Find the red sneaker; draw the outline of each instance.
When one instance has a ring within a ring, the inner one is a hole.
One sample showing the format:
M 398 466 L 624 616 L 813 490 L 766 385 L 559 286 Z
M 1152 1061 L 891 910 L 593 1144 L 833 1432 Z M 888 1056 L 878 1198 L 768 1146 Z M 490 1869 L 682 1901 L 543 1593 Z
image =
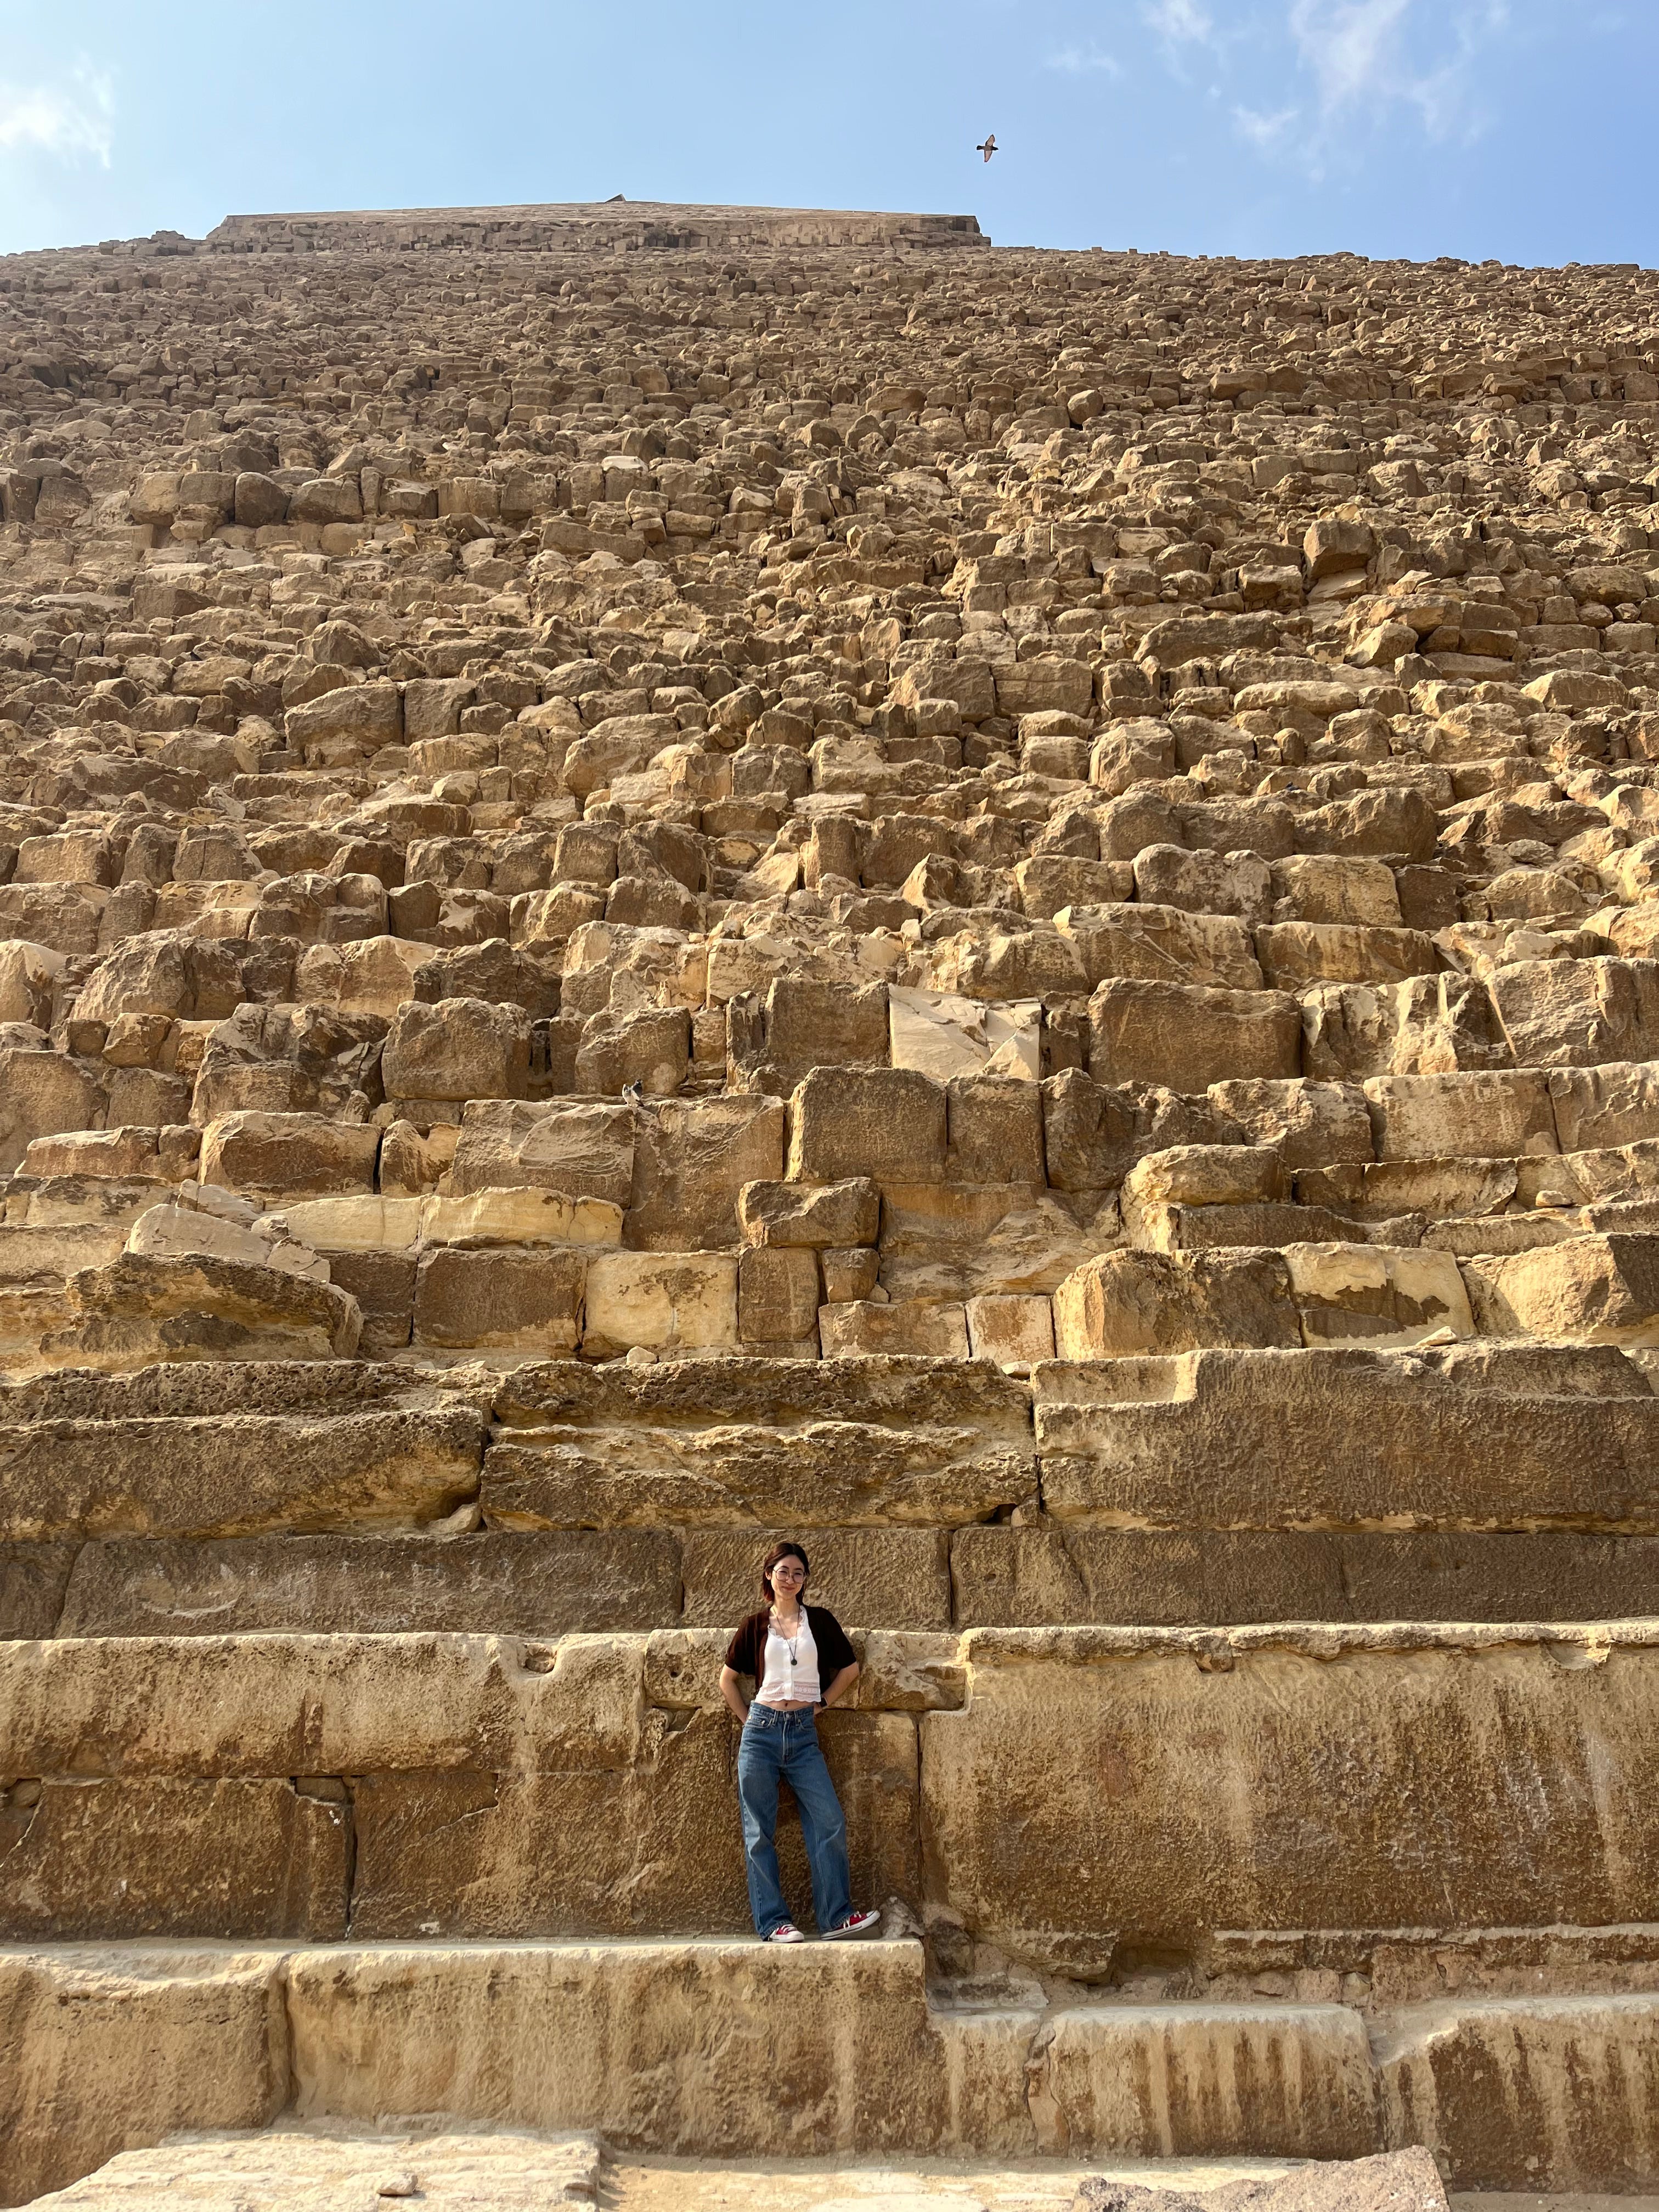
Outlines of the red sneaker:
M 879 1927 L 880 1913 L 874 1910 L 862 1912 L 854 1912 L 836 1927 L 822 1931 L 822 1940 L 828 1941 L 858 1939 L 873 1935 Z

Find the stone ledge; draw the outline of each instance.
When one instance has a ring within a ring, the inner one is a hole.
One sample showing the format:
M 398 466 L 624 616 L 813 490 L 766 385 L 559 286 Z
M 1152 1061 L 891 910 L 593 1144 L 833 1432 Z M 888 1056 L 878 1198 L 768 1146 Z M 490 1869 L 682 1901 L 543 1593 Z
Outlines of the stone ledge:
M 1039 2004 L 979 2013 L 930 2003 L 920 1945 L 902 1940 L 798 1954 L 716 1942 L 0 1948 L 0 1984 L 15 2056 L 0 2083 L 0 2191 L 14 2203 L 178 2128 L 266 2126 L 284 2108 L 303 2123 L 441 2112 L 454 2122 L 600 2132 L 612 2147 L 702 2157 L 892 2154 L 1346 2157 L 1424 2142 L 1454 2187 L 1566 2191 L 1650 2187 L 1659 2167 L 1659 2128 L 1644 2085 L 1659 2050 L 1659 1997 L 1551 1996 L 1408 2008 L 1367 2027 L 1344 2004 Z M 800 2094 L 775 2095 L 780 2065 Z

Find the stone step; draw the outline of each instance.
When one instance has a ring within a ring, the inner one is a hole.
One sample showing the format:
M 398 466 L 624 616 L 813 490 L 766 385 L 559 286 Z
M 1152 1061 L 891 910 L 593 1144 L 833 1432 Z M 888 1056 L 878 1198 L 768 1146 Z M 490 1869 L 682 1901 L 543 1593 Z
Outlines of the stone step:
M 1640 1615 L 1652 1602 L 1659 1539 L 1572 1530 L 1459 1533 L 1250 1529 L 1149 1532 L 1041 1522 L 1020 1526 L 809 1529 L 815 1594 L 851 1631 L 1085 1626 L 1228 1626 L 1282 1620 L 1565 1621 Z M 437 1532 L 126 1538 L 0 1546 L 0 1638 L 434 1632 L 543 1638 L 580 1632 L 731 1627 L 757 1602 L 756 1562 L 787 1528 L 442 1532 Z
M 1659 1533 L 1659 1412 L 1644 1352 L 1613 1346 L 1476 1343 L 1400 1350 L 1214 1351 L 1040 1364 L 1029 1383 L 987 1362 L 890 1356 L 814 1363 L 738 1357 L 592 1366 L 574 1359 L 431 1372 L 349 1361 L 172 1364 L 111 1376 L 72 1372 L 0 1389 L 0 1541 L 33 1545 L 113 1537 L 204 1538 L 355 1530 L 406 1533 L 466 1510 L 456 1526 L 511 1530 L 859 1528 L 936 1531 L 1042 1517 L 1073 1529 Z
M 1343 2003 L 1168 2003 L 1069 1997 L 975 2010 L 930 1997 L 919 1943 L 890 1940 L 799 1953 L 732 1942 L 49 1946 L 0 1949 L 9 2062 L 0 2079 L 0 2194 L 14 2203 L 178 2129 L 264 2129 L 283 2112 L 307 2128 L 441 2113 L 444 2125 L 598 2131 L 612 2148 L 705 2158 L 847 2156 L 1351 2158 L 1418 2142 L 1430 2148 L 1453 2188 L 1632 2191 L 1659 2174 L 1659 2128 L 1649 2084 L 1659 2054 L 1659 1996 L 1558 1995 L 1454 1999 L 1372 2017 Z
M 1315 1976 L 1292 1986 L 1333 1994 L 1384 1974 L 1403 2003 L 1437 1991 L 1436 1956 L 1461 1931 L 1518 1930 L 1486 1984 L 1551 1929 L 1605 1930 L 1658 1920 L 1659 1862 L 1649 1814 L 1659 1761 L 1659 1623 L 1638 1620 L 1576 1626 L 1282 1624 L 1251 1628 L 866 1632 L 854 1705 L 819 1724 L 845 1808 L 857 1891 L 917 1909 L 938 1955 L 961 1966 L 1120 1986 L 1151 1972 L 1171 1994 L 1249 1993 L 1252 1972 Z M 0 1644 L 6 1854 L 0 1933 L 11 1937 L 481 1938 L 735 1934 L 749 1926 L 733 1790 L 736 1728 L 716 1693 L 724 1628 L 548 1639 L 436 1635 L 95 1638 Z M 1571 1940 L 1629 1966 L 1650 1955 L 1644 1936 Z M 806 1890 L 798 1831 L 783 1827 L 785 1888 L 803 1906 Z

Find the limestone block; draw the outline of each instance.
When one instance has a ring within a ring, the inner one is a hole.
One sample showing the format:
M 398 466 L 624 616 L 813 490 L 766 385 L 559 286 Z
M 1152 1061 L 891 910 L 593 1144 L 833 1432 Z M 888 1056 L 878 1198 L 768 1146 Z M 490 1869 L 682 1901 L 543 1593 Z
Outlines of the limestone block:
M 89 1936 L 108 1940 L 155 1935 L 242 1938 L 287 1935 L 326 1940 L 344 1935 L 351 1826 L 347 1803 L 308 1797 L 285 1777 L 149 1778 L 137 1781 L 46 1776 L 27 1829 L 7 1854 L 12 1880 L 0 1905 L 0 1934 L 10 1941 Z
M 425 1200 L 411 1196 L 365 1194 L 331 1197 L 284 1203 L 280 1212 L 290 1236 L 319 1252 L 402 1251 L 412 1247 L 420 1237 L 429 1210 Z
M 267 1267 L 320 1284 L 331 1280 L 328 1263 L 309 1246 L 289 1234 L 284 1216 L 276 1216 L 247 1225 L 199 1207 L 168 1201 L 145 1210 L 129 1229 L 123 1248 L 127 1253 L 146 1258 L 172 1258 L 200 1255 L 252 1266 Z
M 1383 2141 L 1370 2051 L 1362 2015 L 1343 2005 L 1207 2004 L 1062 2008 L 1049 2017 L 1036 2049 L 1030 2094 L 1042 2148 L 1052 2154 L 1073 2154 L 1086 2142 L 1097 2155 L 1161 2158 L 1200 2154 L 1224 2143 L 1249 2147 L 1253 2155 L 1343 2160 L 1364 2157 Z M 1433 2209 L 1441 2193 L 1431 2163 L 1424 2160 L 1433 2185 L 1424 2202 Z
M 782 1101 L 769 1097 L 742 1094 L 695 1100 L 665 1100 L 636 1116 L 626 1237 L 637 1250 L 728 1249 L 739 1243 L 738 1195 L 750 1182 L 778 1179 L 783 1174 L 786 1112 Z
M 738 1261 L 738 1334 L 744 1345 L 795 1345 L 815 1336 L 819 1302 L 819 1273 L 816 1254 L 810 1249 L 775 1245 L 745 1248 Z
M 1614 1063 L 1605 1066 L 1553 1070 L 1547 1079 L 1560 1149 L 1565 1153 L 1628 1146 L 1659 1138 L 1659 1069 L 1648 1064 Z
M 1650 2176 L 1659 2164 L 1654 2106 L 1645 2087 L 1659 2051 L 1659 2008 L 1649 1995 L 1543 1995 L 1534 1997 L 1456 1998 L 1397 2016 L 1378 2062 L 1382 2108 L 1391 2140 L 1424 2143 L 1458 2190 L 1512 2188 L 1520 2150 L 1529 2187 L 1561 2191 L 1618 2187 Z M 1524 2130 L 1516 2129 L 1519 2087 L 1526 2083 Z M 1585 2126 L 1589 2081 L 1595 2082 L 1594 2125 Z
M 1155 1084 L 1182 1093 L 1202 1092 L 1212 1083 L 1248 1079 L 1289 1079 L 1300 1073 L 1301 1011 L 1294 999 L 1278 992 L 1222 990 L 1170 982 L 1112 980 L 1102 983 L 1090 1000 L 1090 1073 L 1098 1084 Z
M 908 1631 L 948 1629 L 952 1613 L 948 1536 L 945 1531 L 921 1528 L 844 1529 L 813 1529 L 808 1543 L 813 1601 L 829 1606 L 843 1623 Z M 757 1563 L 775 1537 L 773 1531 L 688 1528 L 679 1539 L 684 1586 L 684 1625 L 726 1630 L 759 1602 Z
M 0 1471 L 0 1533 L 7 1540 L 40 1542 L 71 1535 L 234 1535 L 264 1530 L 409 1528 L 442 1518 L 477 1491 L 484 1425 L 471 1408 L 451 1406 L 435 1413 L 369 1410 L 328 1419 L 244 1411 L 174 1419 L 84 1417 L 7 1428 Z
M 1367 928 L 1399 929 L 1403 921 L 1394 871 L 1381 859 L 1326 854 L 1296 854 L 1273 862 L 1271 872 L 1273 908 L 1270 919 L 1275 923 L 1344 924 Z
M 0 1048 L 0 1174 L 15 1172 L 35 1137 L 88 1127 L 101 1116 L 101 1102 L 98 1084 L 89 1066 L 52 1050 L 9 1047 Z
M 1518 1066 L 1596 1066 L 1609 1060 L 1644 1062 L 1659 1055 L 1659 963 L 1649 960 L 1546 959 L 1507 963 L 1492 969 L 1487 987 Z
M 674 1535 L 641 1530 L 404 1535 L 390 1533 L 260 1535 L 224 1539 L 114 1539 L 82 1547 L 54 1620 L 64 1636 L 185 1637 L 250 1632 L 412 1633 L 422 1631 L 540 1637 L 612 1629 L 642 1630 L 677 1626 L 681 1619 L 681 1547 Z M 949 1585 L 941 1555 L 945 1537 L 912 1532 L 908 1541 L 940 1546 L 944 1613 L 934 1592 L 928 1625 L 942 1625 L 949 1612 Z M 745 1552 L 744 1595 L 754 1580 L 751 1558 Z M 849 1609 L 843 1618 L 862 1621 L 872 1615 Z M 718 1619 L 738 1618 L 729 1603 Z
M 400 1005 L 393 1018 L 382 1058 L 381 1073 L 388 1095 L 396 1097 L 453 1101 L 523 1097 L 529 1085 L 530 1024 L 521 1009 L 463 997 L 446 999 L 435 1006 L 412 1001 Z
M 744 1185 L 738 1194 L 738 1212 L 744 1240 L 749 1245 L 823 1249 L 874 1244 L 879 1224 L 880 1200 L 877 1187 L 866 1179 L 856 1178 L 822 1186 L 759 1180 Z
M 1484 981 L 1449 974 L 1421 976 L 1397 985 L 1316 983 L 1303 990 L 1305 1073 L 1319 1079 L 1358 1081 L 1373 1075 L 1417 1074 L 1508 1068 L 1514 1060 Z
M 777 1971 L 786 1954 L 776 1948 L 675 1942 L 608 1952 L 588 1946 L 530 1946 L 492 1952 L 429 1945 L 298 1953 L 288 1972 L 299 2107 L 368 2119 L 387 2112 L 461 2111 L 497 2124 L 602 2128 L 609 2137 L 698 2156 L 810 2155 L 846 2148 L 908 2150 L 945 2140 L 946 2078 L 926 1998 L 919 1944 L 825 1946 L 823 1981 L 810 2007 L 796 2002 L 799 1979 Z M 721 2021 L 726 2060 L 718 2095 L 684 2031 L 686 2019 Z M 780 2102 L 771 2078 L 780 2069 L 801 2087 L 800 2099 Z M 917 2050 L 928 2055 L 915 2086 L 896 2099 L 894 2083 L 910 2082 Z M 665 1987 L 683 1992 L 672 2009 L 655 2001 Z M 533 2048 L 538 2062 L 528 2069 L 512 2057 Z
M 462 1198 L 434 1197 L 423 1202 L 420 1233 L 429 1243 L 476 1241 L 501 1244 L 565 1244 L 575 1246 L 617 1246 L 623 1241 L 623 1212 L 615 1202 L 590 1197 L 568 1198 L 556 1190 L 492 1188 Z
M 628 1015 L 597 1014 L 586 1024 L 574 1060 L 574 1088 L 583 1092 L 613 1096 L 636 1081 L 648 1097 L 666 1099 L 678 1092 L 686 1079 L 690 1056 L 691 1017 L 684 1007 L 641 1011 Z
M 1116 1231 L 1112 1209 L 1070 1209 L 1054 1194 L 1027 1183 L 887 1185 L 884 1192 L 880 1279 L 892 1300 L 955 1300 L 987 1293 L 1047 1293 Z
M 970 1351 L 973 1358 L 987 1359 L 1017 1371 L 1054 1357 L 1054 1334 L 1051 1299 L 1042 1296 L 992 1294 L 969 1299 L 965 1304 Z
M 391 683 L 374 682 L 337 688 L 285 711 L 285 741 L 295 751 L 343 739 L 364 753 L 399 741 L 402 730 L 401 702 L 397 687 Z
M 637 1345 L 660 1352 L 735 1349 L 738 1344 L 737 1257 L 718 1253 L 629 1252 L 602 1253 L 592 1259 L 587 1270 L 582 1351 L 590 1358 L 612 1358 Z
M 960 1303 L 911 1299 L 885 1304 L 851 1300 L 822 1307 L 818 1317 L 823 1357 L 829 1359 L 901 1353 L 966 1360 L 970 1355 L 965 1309 Z
M 1055 1519 L 1155 1528 L 1522 1529 L 1560 1526 L 1638 1532 L 1659 1527 L 1659 1489 L 1643 1457 L 1659 1432 L 1659 1407 L 1626 1358 L 1613 1347 L 1492 1346 L 1443 1350 L 1200 1351 L 1181 1358 L 1128 1360 L 1115 1368 L 1051 1367 L 1036 1377 L 1036 1419 L 1046 1510 Z M 1068 1346 L 1057 1297 L 1055 1331 L 1063 1358 Z M 1280 1341 L 1300 1345 L 1292 1304 L 1292 1328 Z
M 378 1015 L 391 1022 L 413 994 L 414 973 L 433 956 L 430 945 L 384 934 L 343 945 L 325 944 L 309 946 L 295 966 L 295 989 L 305 1003 L 333 1006 L 343 1011 Z
M 282 1972 L 280 1954 L 238 1958 L 148 1954 L 141 1950 L 100 1954 L 46 1948 L 0 1956 L 0 2014 L 4 2017 L 7 2063 L 0 2070 L 0 2191 L 12 2203 L 65 2186 L 106 2159 L 182 2127 L 263 2128 L 272 2121 L 290 2094 L 282 2030 Z
M 1250 1144 L 1273 1146 L 1287 1171 L 1323 1167 L 1341 1162 L 1368 1162 L 1372 1157 L 1371 1127 L 1366 1097 L 1357 1085 L 1298 1079 L 1283 1080 L 1264 1079 L 1224 1082 L 1212 1086 L 1207 1095 L 1218 1110 L 1243 1132 Z
M 1268 864 L 1255 853 L 1190 852 L 1174 844 L 1153 844 L 1141 850 L 1133 863 L 1137 900 L 1150 905 L 1162 905 L 1200 915 L 1235 916 L 1252 927 L 1270 921 L 1273 898 L 1272 877 Z
M 362 1318 L 354 1299 L 330 1285 L 270 1267 L 199 1255 L 151 1256 L 127 1253 L 106 1267 L 82 1270 L 67 1285 L 68 1327 L 50 1332 L 40 1346 L 40 1362 L 47 1365 L 84 1365 L 105 1372 L 129 1371 L 159 1360 L 349 1358 L 356 1349 Z
M 1659 1345 L 1659 1237 L 1645 1235 L 1571 1236 L 1565 1242 L 1507 1257 L 1474 1258 L 1464 1262 L 1470 1291 L 1483 1334 L 1639 1346 Z
M 429 1251 L 421 1259 L 416 1277 L 413 1323 L 415 1341 L 443 1348 L 470 1347 L 528 1352 L 544 1358 L 574 1354 L 581 1339 L 586 1261 L 582 1253 L 565 1249 L 528 1251 L 446 1247 Z
M 21 1174 L 37 1177 L 155 1178 L 159 1176 L 158 1132 L 155 1127 L 117 1127 L 105 1130 L 66 1132 L 32 1140 L 21 1164 Z
M 1285 1258 L 1300 1316 L 1304 1341 L 1310 1346 L 1361 1342 L 1377 1346 L 1409 1345 L 1448 1331 L 1461 1340 L 1475 1334 L 1475 1325 L 1457 1262 L 1450 1252 L 1348 1243 L 1297 1243 L 1285 1247 Z
M 988 1004 L 954 995 L 890 986 L 887 992 L 891 1066 L 914 1070 L 940 1082 L 970 1073 L 1018 1077 L 1035 1082 L 1040 1074 L 1041 1000 Z
M 1038 1071 L 1034 1063 L 1028 1074 L 1008 1076 L 993 1073 L 958 1075 L 947 1081 L 947 1177 L 951 1182 L 971 1184 L 1009 1184 L 1021 1182 L 1040 1188 L 1045 1180 L 1042 1097 L 1035 1079 Z
M 1133 893 L 1135 880 L 1131 863 L 1122 860 L 1100 860 L 1084 856 L 1043 854 L 1030 856 L 1017 864 L 1013 872 L 1022 911 L 1033 920 L 1052 921 L 1062 908 L 1109 904 L 1126 901 Z
M 460 1198 L 496 1188 L 553 1189 L 574 1199 L 593 1198 L 626 1207 L 629 1202 L 634 1183 L 635 1118 L 631 1109 L 622 1105 L 537 1105 L 509 1101 L 473 1100 L 465 1106 L 449 1181 L 451 1194 Z
M 969 1694 L 963 1709 L 922 1715 L 922 1806 L 957 1916 L 973 1936 L 1051 1971 L 1093 1978 L 1122 1949 L 1156 1943 L 1189 1952 L 1208 1929 L 1537 1925 L 1571 1893 L 1589 1923 L 1620 1917 L 1650 1877 L 1644 1800 L 1656 1743 L 1642 1701 L 1657 1657 L 1646 1636 L 1590 1663 L 1602 1632 L 1571 1640 L 1577 1667 L 1560 1664 L 1557 1640 L 1464 1626 L 1443 1644 L 1413 1629 L 1335 1628 L 1288 1634 L 1282 1628 L 1212 1632 L 971 1632 L 964 1640 Z M 1091 1845 L 1055 1890 L 1048 1838 L 1010 1814 L 1036 1801 L 1061 1827 L 1085 1820 Z M 1440 1842 L 1425 1856 L 1419 1838 L 1431 1826 Z M 1294 1852 L 1271 1847 L 1295 1826 Z
M 381 1132 L 371 1124 L 333 1121 L 320 1114 L 234 1112 L 210 1121 L 203 1131 L 199 1171 L 201 1182 L 232 1189 L 283 1195 L 303 1195 L 372 1190 Z
M 946 1149 L 946 1097 L 943 1085 L 913 1070 L 895 1068 L 888 1070 L 816 1069 L 798 1087 L 790 1101 L 787 1176 L 791 1182 L 831 1182 L 854 1176 L 884 1182 L 923 1182 L 943 1179 Z
M 1025 1390 L 985 1365 L 938 1359 L 872 1358 L 825 1363 L 712 1358 L 596 1370 L 562 1363 L 506 1377 L 495 1394 L 501 1437 L 489 1452 L 482 1496 L 487 1525 L 517 1528 L 718 1526 L 764 1529 L 777 1526 L 945 1527 L 983 1519 L 1034 1492 L 1036 1480 Z
M 0 942 L 0 1023 L 24 1023 L 45 1030 L 51 1027 L 55 987 L 68 965 L 64 955 L 48 947 L 15 939 Z
M 1143 1156 L 1126 1176 L 1121 1196 L 1126 1224 L 1133 1231 L 1134 1214 L 1152 1205 L 1235 1206 L 1281 1199 L 1285 1193 L 1285 1174 L 1278 1149 L 1272 1146 L 1175 1146 Z
M 1433 939 L 1423 932 L 1346 923 L 1291 921 L 1257 929 L 1254 939 L 1266 981 L 1275 989 L 1295 991 L 1318 981 L 1394 986 L 1413 975 L 1433 975 L 1440 964 Z
M 1263 980 L 1249 928 L 1231 916 L 1188 912 L 1176 905 L 1131 904 L 1067 908 L 1056 918 L 1059 930 L 1076 947 L 1089 989 L 1110 977 L 1197 985 L 1241 991 L 1260 990 Z
M 1552 1153 L 1559 1149 L 1548 1078 L 1540 1073 L 1491 1072 L 1374 1076 L 1363 1085 L 1369 1104 L 1377 1159 L 1472 1158 L 1489 1159 Z
M 1115 1359 L 1133 1355 L 1182 1352 L 1208 1346 L 1290 1346 L 1303 1340 L 1286 1267 L 1277 1252 L 1222 1251 L 1175 1255 L 1124 1251 L 1101 1254 L 1073 1272 L 1053 1293 L 1055 1349 L 1060 1359 Z

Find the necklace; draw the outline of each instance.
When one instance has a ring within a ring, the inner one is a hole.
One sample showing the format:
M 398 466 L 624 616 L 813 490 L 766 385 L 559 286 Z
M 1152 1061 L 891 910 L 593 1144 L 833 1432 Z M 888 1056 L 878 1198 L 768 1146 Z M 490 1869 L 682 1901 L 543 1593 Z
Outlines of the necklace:
M 778 1618 L 776 1607 L 772 1607 L 772 1620 L 775 1629 L 780 1639 L 785 1642 L 788 1656 L 787 1662 L 792 1673 L 796 1667 L 798 1642 L 805 1620 L 804 1607 L 798 1606 L 796 1626 L 793 1638 L 786 1633 Z

